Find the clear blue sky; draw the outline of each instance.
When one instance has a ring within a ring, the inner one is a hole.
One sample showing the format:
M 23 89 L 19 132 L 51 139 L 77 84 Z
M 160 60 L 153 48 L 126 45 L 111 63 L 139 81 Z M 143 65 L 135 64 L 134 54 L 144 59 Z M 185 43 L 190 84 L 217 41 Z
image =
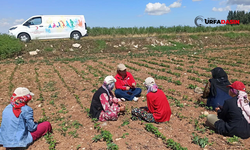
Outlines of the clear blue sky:
M 7 33 L 9 28 L 14 25 L 19 24 L 23 22 L 30 17 L 34 15 L 84 15 L 86 22 L 89 27 L 139 27 L 146 26 L 144 27 L 152 26 L 156 27 L 163 26 L 169 27 L 173 26 L 182 25 L 195 26 L 194 21 L 195 17 L 200 15 L 206 18 L 212 17 L 220 20 L 226 18 L 229 10 L 243 10 L 247 11 L 250 10 L 250 0 L 157 0 L 159 1 L 151 0 L 76 0 L 72 1 L 68 0 L 16 0 L 2 0 L 0 3 L 0 33 Z

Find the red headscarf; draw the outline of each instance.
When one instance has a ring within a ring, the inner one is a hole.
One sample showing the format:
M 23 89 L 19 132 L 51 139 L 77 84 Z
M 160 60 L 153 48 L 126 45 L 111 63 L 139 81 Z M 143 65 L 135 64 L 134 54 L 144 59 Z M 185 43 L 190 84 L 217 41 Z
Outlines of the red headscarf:
M 13 107 L 13 111 L 14 115 L 18 118 L 21 112 L 21 107 L 25 106 L 29 100 L 30 101 L 32 98 L 33 97 L 29 94 L 24 96 L 21 96 L 17 97 L 15 93 L 13 93 L 11 99 L 11 101 L 10 102 Z

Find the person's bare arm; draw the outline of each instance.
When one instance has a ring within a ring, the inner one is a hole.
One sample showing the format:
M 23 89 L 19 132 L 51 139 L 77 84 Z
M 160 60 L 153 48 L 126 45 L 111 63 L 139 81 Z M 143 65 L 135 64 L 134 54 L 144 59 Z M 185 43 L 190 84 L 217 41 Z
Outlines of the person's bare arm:
M 211 86 L 210 82 L 208 82 L 205 87 L 203 94 L 203 96 L 201 97 L 205 98 L 209 96 L 210 90 L 210 86 Z

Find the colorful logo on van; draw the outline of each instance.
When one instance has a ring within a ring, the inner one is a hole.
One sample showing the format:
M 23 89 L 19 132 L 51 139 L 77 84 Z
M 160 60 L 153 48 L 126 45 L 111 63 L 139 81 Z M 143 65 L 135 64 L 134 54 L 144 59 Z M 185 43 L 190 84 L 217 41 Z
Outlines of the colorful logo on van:
M 69 19 L 63 20 L 64 19 L 57 21 L 54 22 L 55 21 L 48 21 L 53 23 L 50 23 L 49 25 L 47 29 L 46 27 L 46 32 L 49 33 L 51 33 L 51 29 L 67 29 L 74 30 L 74 28 L 79 27 L 83 27 L 83 20 L 79 19 Z M 47 19 L 50 20 L 52 20 L 52 18 Z

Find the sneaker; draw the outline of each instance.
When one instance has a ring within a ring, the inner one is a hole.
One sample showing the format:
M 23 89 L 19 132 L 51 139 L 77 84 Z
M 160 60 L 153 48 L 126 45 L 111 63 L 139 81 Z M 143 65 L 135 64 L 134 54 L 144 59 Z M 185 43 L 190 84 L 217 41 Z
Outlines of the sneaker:
M 134 96 L 133 101 L 137 102 L 139 98 L 135 97 Z
M 124 98 L 119 98 L 123 101 L 126 101 L 126 99 Z

